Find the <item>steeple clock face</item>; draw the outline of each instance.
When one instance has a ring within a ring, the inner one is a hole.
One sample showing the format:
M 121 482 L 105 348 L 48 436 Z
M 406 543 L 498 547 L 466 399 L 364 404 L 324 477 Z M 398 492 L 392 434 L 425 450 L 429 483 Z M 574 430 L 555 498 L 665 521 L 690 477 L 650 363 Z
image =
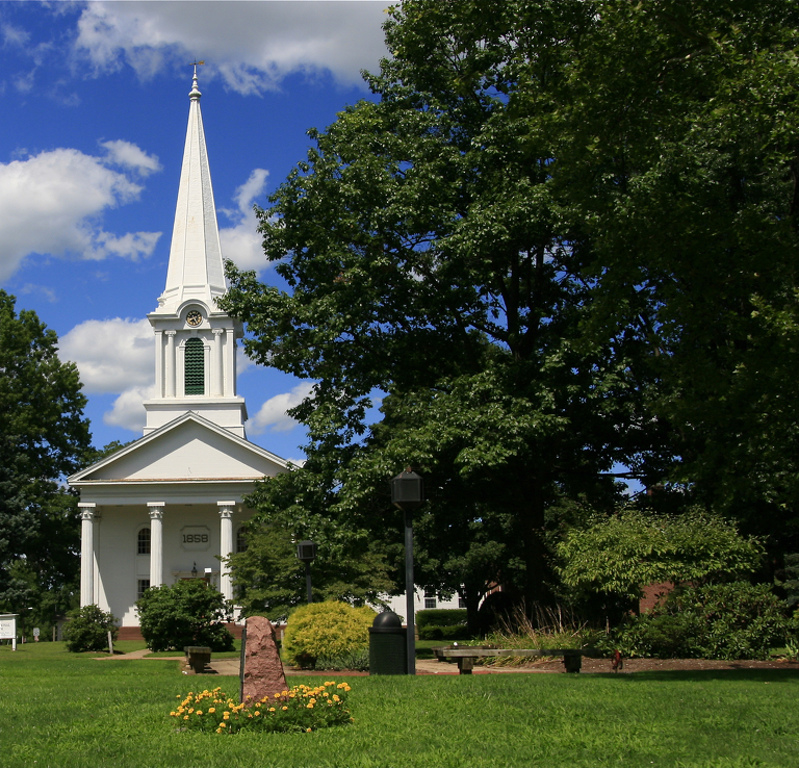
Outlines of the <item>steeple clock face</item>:
M 189 326 L 193 327 L 197 327 L 202 323 L 203 317 L 201 313 L 197 310 L 192 310 L 187 313 L 186 318 L 186 322 Z

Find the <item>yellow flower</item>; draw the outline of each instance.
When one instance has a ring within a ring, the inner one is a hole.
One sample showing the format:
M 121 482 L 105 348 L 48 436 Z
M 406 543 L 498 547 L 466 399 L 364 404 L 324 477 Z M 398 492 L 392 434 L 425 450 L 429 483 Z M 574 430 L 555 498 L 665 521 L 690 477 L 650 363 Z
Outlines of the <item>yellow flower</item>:
M 255 717 L 260 716 L 260 714 L 261 714 L 259 710 L 256 710 L 254 713 Z
M 287 706 L 283 706 L 282 709 L 282 711 L 287 711 L 288 709 L 288 707 Z
M 226 724 L 225 722 L 221 722 L 219 725 L 219 728 L 222 729 L 226 728 Z
M 208 709 L 208 713 L 211 714 L 215 713 L 215 711 L 216 711 L 214 707 L 211 707 Z
M 310 727 L 309 726 L 306 730 L 307 733 L 311 733 L 312 732 L 312 728 Z
M 202 714 L 203 714 L 201 710 L 197 710 L 196 713 L 197 716 L 202 716 Z
M 315 706 L 311 703 L 310 703 L 306 705 L 306 708 L 311 709 L 315 708 L 313 707 Z

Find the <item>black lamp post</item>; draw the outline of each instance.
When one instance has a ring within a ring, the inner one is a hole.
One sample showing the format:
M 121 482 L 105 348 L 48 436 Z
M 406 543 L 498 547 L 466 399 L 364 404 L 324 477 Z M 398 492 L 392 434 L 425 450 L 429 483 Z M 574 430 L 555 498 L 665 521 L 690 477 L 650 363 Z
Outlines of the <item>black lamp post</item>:
M 405 542 L 405 565 L 407 644 L 407 671 L 409 675 L 415 675 L 415 626 L 414 603 L 415 588 L 413 573 L 413 533 L 412 529 L 413 513 L 423 502 L 423 479 L 417 474 L 409 468 L 391 480 L 391 499 L 393 504 L 404 512 Z
M 311 562 L 315 559 L 316 553 L 316 544 L 312 541 L 301 541 L 297 546 L 297 558 L 305 564 L 306 578 L 307 602 L 311 604 L 312 600 L 311 572 L 310 569 Z

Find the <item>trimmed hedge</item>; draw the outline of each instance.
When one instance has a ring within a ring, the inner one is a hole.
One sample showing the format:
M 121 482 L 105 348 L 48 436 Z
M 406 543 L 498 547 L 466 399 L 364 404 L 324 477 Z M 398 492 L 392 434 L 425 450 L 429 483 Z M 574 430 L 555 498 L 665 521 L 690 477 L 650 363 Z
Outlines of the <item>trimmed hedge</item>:
M 466 627 L 467 613 L 466 609 L 427 609 L 416 612 L 416 624 L 420 640 L 436 640 L 449 641 L 470 639 L 470 635 Z
M 417 627 L 421 628 L 430 625 L 435 625 L 440 627 L 460 625 L 465 625 L 467 620 L 467 613 L 466 609 L 426 609 L 417 611 L 415 620 Z

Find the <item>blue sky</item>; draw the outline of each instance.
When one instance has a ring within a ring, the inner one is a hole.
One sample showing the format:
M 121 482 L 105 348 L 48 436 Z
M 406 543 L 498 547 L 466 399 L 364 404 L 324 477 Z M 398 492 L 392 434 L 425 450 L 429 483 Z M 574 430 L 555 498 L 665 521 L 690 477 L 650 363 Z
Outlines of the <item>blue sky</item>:
M 244 3 L 237 0 L 77 2 L 0 1 L 0 287 L 17 296 L 17 309 L 32 309 L 60 338 L 61 358 L 75 361 L 80 371 L 96 446 L 140 437 L 144 419 L 143 401 L 154 379 L 153 333 L 145 315 L 154 309 L 164 287 L 188 112 L 193 60 L 205 60 L 199 72 L 203 117 L 224 256 L 242 267 L 257 270 L 266 283 L 276 279 L 263 257 L 252 211 L 253 202 L 262 205 L 311 146 L 305 131 L 328 126 L 343 107 L 369 96 L 359 70 L 377 71 L 385 51 L 381 26 L 388 0 L 264 0 Z M 308 384 L 241 360 L 238 392 L 247 398 L 250 440 L 287 459 L 302 460 L 303 429 L 284 414 L 306 391 Z

